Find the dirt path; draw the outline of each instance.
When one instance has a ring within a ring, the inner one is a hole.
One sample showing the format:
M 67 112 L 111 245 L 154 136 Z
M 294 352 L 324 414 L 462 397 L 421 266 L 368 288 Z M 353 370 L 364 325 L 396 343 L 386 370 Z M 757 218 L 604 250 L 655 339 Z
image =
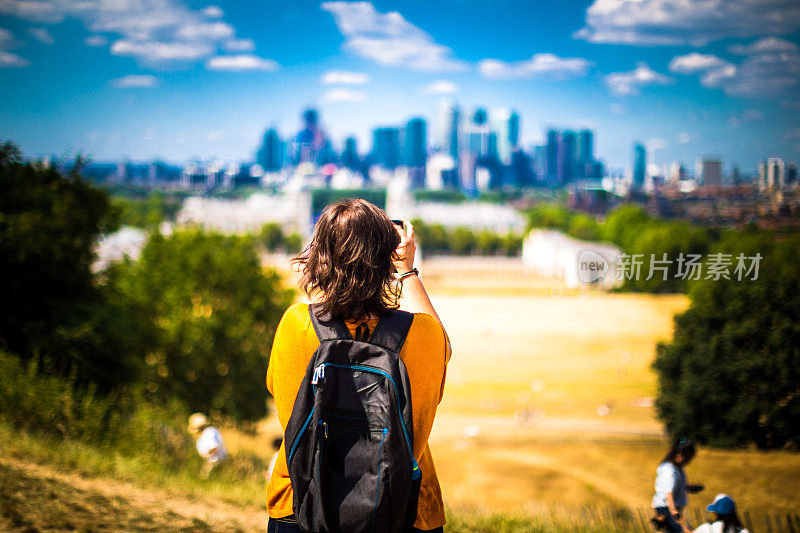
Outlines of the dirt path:
M 0 462 L 0 531 L 70 531 L 74 530 L 113 531 L 264 531 L 266 527 L 266 511 L 258 508 L 243 508 L 208 498 L 190 497 L 162 489 L 144 489 L 127 482 L 106 477 L 98 478 L 62 472 L 50 467 L 15 458 L 1 457 Z

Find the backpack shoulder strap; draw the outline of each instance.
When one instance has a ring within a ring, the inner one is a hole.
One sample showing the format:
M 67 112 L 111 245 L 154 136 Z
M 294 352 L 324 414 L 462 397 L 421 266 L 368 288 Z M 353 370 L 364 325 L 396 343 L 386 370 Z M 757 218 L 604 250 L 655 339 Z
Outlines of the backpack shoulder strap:
M 317 304 L 309 304 L 309 311 L 310 319 L 319 340 L 321 342 L 328 340 L 345 339 L 353 339 L 346 325 L 340 320 L 334 318 L 329 315 L 317 316 L 316 312 L 317 308 Z
M 368 341 L 370 343 L 384 348 L 392 352 L 399 354 L 409 330 L 413 321 L 413 314 L 405 311 L 401 311 L 397 310 L 389 313 L 380 319 Z

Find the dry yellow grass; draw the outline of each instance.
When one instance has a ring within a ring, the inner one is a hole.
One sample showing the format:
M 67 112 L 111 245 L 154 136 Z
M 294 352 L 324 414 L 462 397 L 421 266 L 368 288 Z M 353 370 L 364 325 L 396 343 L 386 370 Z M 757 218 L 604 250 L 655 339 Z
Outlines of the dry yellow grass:
M 655 397 L 656 377 L 650 367 L 657 342 L 671 339 L 673 315 L 689 306 L 684 295 L 607 294 L 566 290 L 547 281 L 488 279 L 446 279 L 438 277 L 425 281 L 454 345 L 445 392 L 430 441 L 446 502 L 452 506 L 479 507 L 491 512 L 531 510 L 554 506 L 619 505 L 644 508 L 650 505 L 655 469 L 667 446 L 653 408 L 646 400 Z M 800 455 L 786 452 L 731 451 L 703 449 L 687 470 L 690 479 L 706 484 L 707 492 L 690 498 L 690 507 L 704 507 L 719 491 L 732 495 L 742 507 L 759 512 L 800 511 Z M 281 431 L 273 416 L 256 437 L 240 438 L 242 446 L 269 450 L 269 439 Z

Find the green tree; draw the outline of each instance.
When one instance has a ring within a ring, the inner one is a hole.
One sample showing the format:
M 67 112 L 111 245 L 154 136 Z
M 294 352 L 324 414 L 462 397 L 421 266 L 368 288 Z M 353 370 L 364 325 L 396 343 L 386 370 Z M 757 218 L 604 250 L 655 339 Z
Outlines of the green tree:
M 261 229 L 257 237 L 257 239 L 263 248 L 269 251 L 274 251 L 283 246 L 284 246 L 284 234 L 281 225 L 273 222 L 262 225 Z
M 464 227 L 457 227 L 452 232 L 448 240 L 450 245 L 449 248 L 454 254 L 461 255 L 467 255 L 472 253 L 475 247 L 475 236 L 471 229 Z
M 706 279 L 693 283 L 690 289 L 691 305 L 687 311 L 676 316 L 674 336 L 670 344 L 659 344 L 653 366 L 658 374 L 657 412 L 671 434 L 689 436 L 702 443 L 721 446 L 739 446 L 754 442 L 759 448 L 800 447 L 800 283 L 800 238 L 796 235 L 780 240 L 762 232 L 747 232 L 741 235 L 730 232 L 710 252 L 732 254 L 731 279 Z M 757 281 L 750 280 L 752 273 L 739 282 L 735 273 L 739 253 L 746 258 L 761 254 Z
M 264 382 L 272 338 L 279 319 L 292 300 L 293 291 L 282 289 L 280 277 L 273 270 L 263 271 L 252 236 L 228 236 L 191 229 L 166 236 L 156 233 L 152 235 L 137 262 L 117 265 L 109 271 L 109 281 L 127 302 L 129 313 L 141 318 L 146 341 L 143 376 L 153 397 L 163 403 L 176 398 L 192 410 L 215 411 L 239 421 L 254 421 L 266 415 L 266 392 Z
M 605 221 L 601 227 L 600 236 L 602 240 L 614 243 L 620 246 L 624 250 L 630 249 L 630 241 L 642 228 L 646 224 L 651 220 L 649 216 L 641 207 L 633 204 L 623 204 L 611 210 L 608 214 Z
M 161 223 L 168 220 L 173 220 L 181 204 L 180 198 L 172 197 L 166 197 L 162 191 L 151 191 L 144 199 L 119 195 L 113 197 L 112 204 L 119 212 L 119 220 L 121 224 L 153 230 L 160 227 Z
M 572 215 L 567 226 L 567 234 L 578 239 L 584 240 L 595 241 L 599 239 L 599 227 L 594 218 L 584 213 L 579 212 Z
M 0 347 L 20 356 L 25 362 L 37 358 L 39 371 L 72 376 L 79 385 L 94 381 L 104 392 L 117 384 L 135 379 L 135 365 L 128 346 L 129 320 L 120 310 L 106 301 L 102 287 L 98 286 L 91 269 L 94 258 L 93 248 L 98 235 L 113 230 L 117 224 L 107 193 L 92 186 L 80 177 L 81 159 L 66 177 L 55 169 L 23 161 L 21 152 L 11 143 L 0 144 L 0 250 L 0 275 L 5 283 L 0 295 Z
M 573 213 L 569 209 L 562 205 L 554 203 L 544 203 L 535 206 L 528 210 L 528 229 L 535 228 L 551 228 L 566 231 Z

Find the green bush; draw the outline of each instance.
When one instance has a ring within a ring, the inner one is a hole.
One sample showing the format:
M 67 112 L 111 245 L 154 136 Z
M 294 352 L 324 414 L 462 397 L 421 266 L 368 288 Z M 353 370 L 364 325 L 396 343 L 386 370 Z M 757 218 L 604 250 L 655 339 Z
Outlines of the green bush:
M 128 315 L 137 317 L 142 331 L 143 355 L 142 376 L 151 400 L 164 404 L 173 399 L 180 401 L 190 410 L 217 413 L 241 422 L 258 420 L 267 414 L 264 380 L 273 335 L 281 316 L 293 298 L 293 291 L 283 289 L 278 275 L 273 270 L 263 271 L 252 236 L 229 236 L 190 229 L 167 236 L 152 234 L 137 262 L 114 265 L 107 274 L 109 286 L 124 304 Z

